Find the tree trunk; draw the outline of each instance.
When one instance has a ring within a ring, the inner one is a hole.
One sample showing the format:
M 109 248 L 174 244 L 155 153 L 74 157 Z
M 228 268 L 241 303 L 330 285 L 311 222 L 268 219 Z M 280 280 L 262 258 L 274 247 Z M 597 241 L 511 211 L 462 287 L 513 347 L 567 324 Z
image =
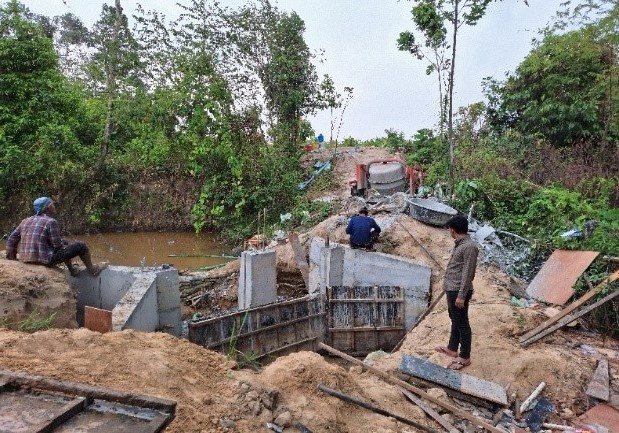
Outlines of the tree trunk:
M 106 83 L 107 102 L 106 117 L 103 140 L 101 144 L 99 157 L 96 166 L 95 172 L 99 173 L 103 166 L 109 150 L 110 139 L 112 131 L 113 114 L 114 104 L 113 104 L 116 93 L 116 65 L 118 57 L 119 45 L 119 38 L 122 16 L 122 8 L 119 0 L 115 0 L 115 6 L 116 12 L 113 35 L 112 36 L 111 49 L 107 60 Z
M 456 52 L 457 35 L 459 18 L 459 0 L 454 0 L 453 30 L 452 55 L 449 79 L 449 102 L 448 125 L 449 162 L 449 179 L 448 192 L 451 197 L 454 190 L 454 180 L 455 176 L 454 169 L 454 150 L 453 127 L 453 99 L 454 79 Z

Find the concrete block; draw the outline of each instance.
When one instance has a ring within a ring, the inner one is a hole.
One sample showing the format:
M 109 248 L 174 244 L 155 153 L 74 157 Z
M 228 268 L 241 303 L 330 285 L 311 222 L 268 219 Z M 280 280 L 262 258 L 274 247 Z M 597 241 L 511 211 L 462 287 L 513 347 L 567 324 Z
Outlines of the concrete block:
M 159 310 L 158 317 L 159 315 L 159 324 L 158 329 L 175 336 L 180 337 L 182 333 L 182 320 L 181 309 L 180 305 L 175 308 L 170 309 L 166 310 Z
M 126 267 L 115 266 L 109 267 L 103 271 L 96 277 L 90 275 L 84 270 L 79 273 L 78 277 L 69 277 L 68 281 L 71 288 L 76 294 L 77 304 L 77 311 L 76 318 L 81 327 L 84 325 L 84 307 L 89 306 L 108 310 L 112 310 L 116 304 L 127 291 L 135 279 L 131 269 Z
M 277 300 L 276 272 L 276 256 L 274 251 L 244 251 L 241 256 L 239 287 L 238 297 L 239 309 L 247 309 L 272 303 Z
M 147 332 L 156 330 L 159 326 L 159 320 L 157 300 L 156 279 L 156 273 L 149 272 L 149 273 L 136 274 L 137 278 L 129 290 L 117 304 L 112 311 L 113 330 L 117 331 L 125 329 L 134 329 Z
M 156 271 L 156 278 L 158 301 L 158 307 L 160 311 L 176 308 L 180 308 L 180 301 L 179 278 L 178 271 L 174 268 L 169 268 Z

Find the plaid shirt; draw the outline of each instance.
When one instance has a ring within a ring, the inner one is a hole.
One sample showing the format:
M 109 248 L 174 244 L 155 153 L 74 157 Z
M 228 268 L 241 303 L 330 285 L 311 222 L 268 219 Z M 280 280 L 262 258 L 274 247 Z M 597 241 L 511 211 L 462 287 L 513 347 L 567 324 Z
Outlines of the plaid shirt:
M 455 241 L 455 246 L 446 269 L 443 286 L 445 291 L 458 291 L 458 297 L 465 298 L 469 291 L 473 289 L 472 282 L 475 276 L 478 253 L 478 248 L 475 242 L 468 236 Z
M 17 228 L 12 232 L 7 241 L 6 248 L 6 255 L 8 259 L 16 259 L 16 253 L 19 253 L 19 260 L 25 262 L 33 262 L 45 264 L 49 263 L 54 252 L 63 245 L 57 221 L 44 214 L 29 217 L 23 220 Z

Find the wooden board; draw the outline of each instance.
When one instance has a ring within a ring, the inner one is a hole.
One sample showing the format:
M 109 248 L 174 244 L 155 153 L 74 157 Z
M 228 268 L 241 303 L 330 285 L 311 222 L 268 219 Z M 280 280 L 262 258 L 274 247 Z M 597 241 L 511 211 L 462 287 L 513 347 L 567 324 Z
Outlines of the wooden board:
M 84 306 L 84 325 L 87 329 L 98 332 L 103 333 L 112 331 L 112 311 L 108 310 L 100 309 L 94 307 L 88 306 Z
M 404 354 L 401 362 L 400 369 L 403 373 L 429 381 L 461 392 L 467 394 L 504 406 L 508 405 L 506 389 L 497 383 L 492 382 L 443 367 L 423 359 Z
M 578 278 L 589 266 L 599 254 L 599 252 L 593 251 L 587 251 L 555 250 L 545 263 L 526 289 L 527 294 L 532 297 L 542 301 L 560 305 L 565 304 L 573 294 L 574 292 L 572 287 Z

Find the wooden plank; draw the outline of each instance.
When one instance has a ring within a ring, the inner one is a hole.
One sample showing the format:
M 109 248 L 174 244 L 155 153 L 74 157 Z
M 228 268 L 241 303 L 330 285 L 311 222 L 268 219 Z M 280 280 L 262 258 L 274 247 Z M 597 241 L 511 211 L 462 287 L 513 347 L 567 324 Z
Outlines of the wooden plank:
M 404 304 L 406 300 L 400 299 L 370 299 L 354 298 L 352 299 L 329 299 L 329 303 L 333 304 L 342 303 L 346 304 L 357 303 L 367 303 L 378 304 L 385 303 L 400 304 Z
M 304 251 L 301 244 L 297 233 L 291 232 L 288 237 L 291 244 L 293 250 L 296 263 L 302 275 L 306 288 L 310 289 L 309 288 L 309 266 L 306 259 Z
M 447 368 L 435 364 L 423 359 L 404 354 L 400 366 L 401 371 L 412 376 L 421 378 L 473 396 L 481 398 L 503 406 L 508 406 L 506 390 L 499 384 L 469 375 Z
M 420 430 L 430 433 L 438 433 L 436 430 L 410 419 L 386 410 L 362 400 L 327 387 L 323 385 L 319 384 L 318 387 L 321 391 L 347 402 L 352 403 L 382 415 L 393 418 L 401 422 L 415 427 Z
M 619 278 L 619 270 L 612 274 L 603 281 L 580 298 L 561 311 L 558 315 L 554 316 L 530 331 L 520 337 L 520 341 L 521 343 L 540 333 L 573 311 L 593 297 L 605 286 Z
M 619 290 L 615 290 L 615 291 L 591 305 L 577 312 L 572 314 L 565 317 L 553 326 L 543 331 L 526 341 L 521 343 L 521 347 L 525 347 L 537 341 L 547 335 L 562 327 L 584 315 L 603 304 L 611 300 L 619 295 Z
M 483 420 L 469 413 L 430 395 L 422 390 L 383 371 L 369 365 L 359 360 L 337 350 L 323 343 L 319 343 L 318 347 L 331 353 L 356 365 L 359 365 L 387 381 L 410 391 L 423 398 L 451 412 L 459 417 L 469 420 L 476 426 L 480 426 L 489 431 L 495 433 L 505 433 L 505 432 L 489 424 Z
M 18 372 L 13 372 L 8 370 L 0 369 L 0 380 L 8 379 L 11 386 L 19 387 L 29 389 L 39 389 L 67 394 L 78 395 L 89 398 L 98 399 L 135 406 L 161 410 L 174 413 L 176 408 L 176 401 L 148 396 L 141 394 L 119 391 L 87 385 L 68 381 L 60 381 Z
M 385 331 L 400 331 L 404 332 L 405 330 L 403 326 L 395 327 L 377 327 L 371 326 L 373 327 L 365 327 L 343 328 L 329 328 L 329 332 L 356 332 Z
M 31 433 L 50 433 L 76 415 L 81 412 L 90 404 L 92 400 L 84 397 L 78 397 L 69 402 L 61 408 L 59 414 L 52 419 L 46 422 L 36 426 L 32 426 Z
M 412 402 L 418 406 L 427 414 L 436 421 L 442 426 L 450 433 L 459 433 L 461 432 L 451 424 L 446 421 L 442 416 L 431 407 L 422 400 L 410 392 L 400 387 L 400 391 Z
M 586 390 L 586 395 L 598 399 L 598 400 L 609 401 L 610 397 L 610 382 L 608 361 L 606 358 L 602 358 L 599 362 L 596 370 Z

